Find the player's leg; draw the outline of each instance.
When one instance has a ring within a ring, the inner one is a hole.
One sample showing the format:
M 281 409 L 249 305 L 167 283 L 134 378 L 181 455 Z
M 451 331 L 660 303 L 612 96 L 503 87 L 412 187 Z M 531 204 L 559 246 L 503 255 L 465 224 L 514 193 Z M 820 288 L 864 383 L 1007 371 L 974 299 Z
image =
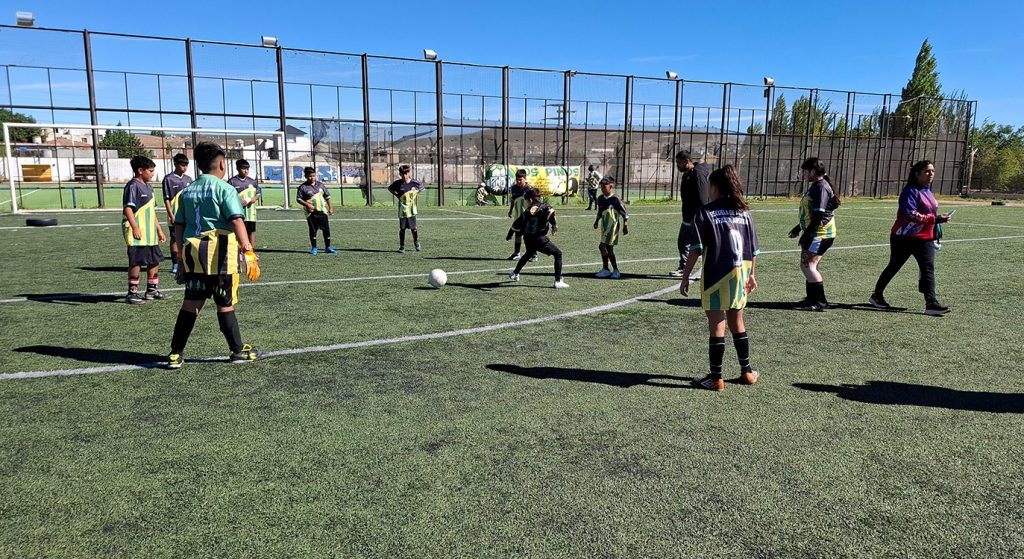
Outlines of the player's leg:
M 912 249 L 907 240 L 898 235 L 890 234 L 890 256 L 889 261 L 886 267 L 881 273 L 876 283 L 873 294 L 869 300 L 870 303 L 877 308 L 891 308 L 884 298 L 884 292 L 887 286 L 906 262 L 912 256 Z
M 515 255 L 519 255 L 521 251 L 521 247 L 523 240 L 523 234 L 520 232 L 516 232 L 514 236 L 514 255 L 512 259 L 515 259 Z
M 749 340 L 744 321 L 743 314 L 743 309 L 731 309 L 726 312 L 728 327 L 731 332 L 741 371 L 740 378 L 740 382 L 747 384 L 754 384 L 758 379 L 759 373 L 753 369 L 750 363 L 750 355 Z
M 801 270 L 805 278 L 806 298 L 796 305 L 800 309 L 820 311 L 828 307 L 824 294 L 824 288 L 821 274 L 818 270 L 818 264 L 821 259 L 821 255 L 817 254 L 819 245 L 822 239 L 815 238 L 808 249 L 801 251 L 800 262 Z
M 565 282 L 562 274 L 563 262 L 563 256 L 561 250 L 546 237 L 542 237 L 533 248 L 528 244 L 527 246 L 528 252 L 532 252 L 535 256 L 537 252 L 554 257 L 554 267 L 555 277 L 554 288 L 566 288 L 570 286 Z
M 173 369 L 180 368 L 184 362 L 182 355 L 193 329 L 198 316 L 204 305 L 206 299 L 212 295 L 212 283 L 206 279 L 208 277 L 195 274 L 187 274 L 185 278 L 185 292 L 183 301 L 174 325 L 167 367 Z
M 405 252 L 406 224 L 406 218 L 400 218 L 399 223 L 399 236 L 400 246 L 398 251 L 401 253 Z
M 599 245 L 599 251 L 601 255 L 602 263 L 602 269 L 596 273 L 596 277 L 601 278 L 605 278 L 611 275 L 609 268 L 609 260 L 607 251 L 607 247 L 602 241 Z
M 416 251 L 422 251 L 422 246 L 419 241 L 418 236 L 418 229 L 415 216 L 408 218 L 408 224 L 411 231 L 414 244 Z
M 937 249 L 933 241 L 919 241 L 914 246 L 913 255 L 919 267 L 918 291 L 924 295 L 926 303 L 926 314 L 933 315 L 940 315 L 948 313 L 950 309 L 939 302 L 936 291 L 935 268 L 935 253 Z
M 144 297 L 147 300 L 162 300 L 168 297 L 159 290 L 159 276 L 158 278 L 159 266 L 158 262 L 150 265 L 147 271 L 147 288 Z
M 709 359 L 709 374 L 696 382 L 700 386 L 711 390 L 724 391 L 724 381 L 722 375 L 722 368 L 725 350 L 726 311 L 708 310 L 706 314 L 709 331 L 708 351 Z
M 256 244 L 255 238 L 256 230 L 256 221 L 245 222 L 246 227 L 250 246 L 255 248 Z
M 321 213 L 321 218 L 320 228 L 323 235 L 326 253 L 335 254 L 336 252 L 335 248 L 333 247 L 329 217 L 326 213 Z
M 612 267 L 613 272 L 612 275 L 617 277 L 619 271 L 617 264 L 616 256 L 614 250 L 614 246 L 609 244 L 610 245 L 605 245 L 608 259 Z
M 312 213 L 306 217 L 308 229 L 308 236 L 311 247 L 310 254 L 318 254 L 316 236 L 318 228 L 316 217 L 316 213 Z
M 133 304 L 137 304 L 144 301 L 138 292 L 139 288 L 141 268 L 139 265 L 131 265 L 130 263 L 128 273 L 128 292 L 126 297 L 126 301 Z

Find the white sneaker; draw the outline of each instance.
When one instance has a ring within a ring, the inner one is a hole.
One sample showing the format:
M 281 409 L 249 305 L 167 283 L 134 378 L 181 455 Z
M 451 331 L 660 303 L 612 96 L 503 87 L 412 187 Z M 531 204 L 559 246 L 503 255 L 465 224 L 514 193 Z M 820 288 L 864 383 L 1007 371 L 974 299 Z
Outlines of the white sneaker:
M 556 280 L 554 283 L 553 287 L 556 289 L 560 289 L 569 288 L 570 286 L 563 280 Z
M 691 282 L 695 282 L 700 281 L 701 277 L 701 270 L 696 270 L 692 272 L 689 279 Z
M 683 277 L 683 274 L 684 270 L 682 269 L 679 269 L 669 272 L 670 277 L 675 277 L 679 278 Z
M 618 270 L 614 270 L 610 275 L 611 278 L 614 279 L 619 279 L 621 276 L 620 272 Z
M 594 277 L 601 278 L 606 278 L 612 275 L 612 273 L 607 269 L 602 269 L 596 273 Z
M 514 282 L 518 282 L 520 280 L 520 276 L 514 272 L 510 272 L 508 275 L 509 280 Z
M 938 241 L 933 241 L 933 245 L 936 251 L 937 251 L 941 250 L 942 246 L 942 244 Z

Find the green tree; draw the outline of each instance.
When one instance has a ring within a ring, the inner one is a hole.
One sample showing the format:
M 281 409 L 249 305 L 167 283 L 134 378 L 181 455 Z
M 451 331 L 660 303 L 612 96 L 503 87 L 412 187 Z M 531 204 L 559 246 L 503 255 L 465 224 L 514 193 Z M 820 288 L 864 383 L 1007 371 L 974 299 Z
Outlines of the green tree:
M 845 116 L 841 116 L 832 128 L 832 134 L 836 136 L 841 136 L 846 134 L 848 127 L 847 121 Z
M 30 143 L 34 137 L 38 136 L 45 141 L 47 135 L 45 129 L 33 127 L 29 128 L 23 128 L 19 127 L 10 129 L 10 136 L 13 143 Z M 36 123 L 35 118 L 29 115 L 23 114 L 0 108 L 0 122 L 21 123 Z M 2 155 L 6 155 L 6 146 L 3 146 Z M 2 142 L 2 137 L 0 137 L 0 142 Z
M 981 127 L 974 130 L 970 143 L 977 151 L 975 157 L 972 181 L 976 187 L 999 192 L 1024 192 L 1024 126 L 1016 129 L 1008 125 L 1000 125 L 986 120 Z
M 787 103 L 784 94 L 780 94 L 776 100 L 769 124 L 769 129 L 772 134 L 786 134 L 791 133 L 789 112 Z
M 99 147 L 109 149 L 116 149 L 119 158 L 130 158 L 139 155 L 152 158 L 152 153 L 144 147 L 140 139 L 136 136 L 124 130 L 111 130 L 107 129 L 103 139 L 99 143 Z
M 931 46 L 927 38 L 923 43 L 917 56 L 913 73 L 901 93 L 901 100 L 893 114 L 891 130 L 893 137 L 914 137 L 935 135 L 936 130 L 942 108 L 942 94 L 936 60 L 932 53 Z
M 869 137 L 878 136 L 880 131 L 881 115 L 881 108 L 875 108 L 870 115 L 859 115 L 856 121 L 856 125 L 852 129 L 852 134 L 862 137 Z
M 747 127 L 746 133 L 750 135 L 760 135 L 764 133 L 764 125 L 760 122 L 755 122 Z
M 161 130 L 152 130 L 150 133 L 151 136 L 160 137 L 166 137 L 166 132 Z
M 810 124 L 810 132 L 812 136 L 818 136 L 826 134 L 829 130 L 829 119 L 828 115 L 831 111 L 831 103 L 827 100 L 823 102 L 819 98 L 815 98 L 813 104 L 807 96 L 802 96 L 794 102 L 791 110 L 792 124 L 792 130 L 794 134 L 805 134 Z

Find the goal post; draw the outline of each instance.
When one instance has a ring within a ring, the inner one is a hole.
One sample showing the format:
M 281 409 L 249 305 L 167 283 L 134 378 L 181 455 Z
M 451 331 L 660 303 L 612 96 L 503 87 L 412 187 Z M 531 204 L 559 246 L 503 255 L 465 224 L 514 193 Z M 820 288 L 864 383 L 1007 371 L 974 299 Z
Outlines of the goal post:
M 157 170 L 152 183 L 157 192 L 164 176 L 174 171 L 173 155 L 184 154 L 189 160 L 188 175 L 198 177 L 193 154 L 193 142 L 210 141 L 222 146 L 227 154 L 227 178 L 235 173 L 235 159 L 246 159 L 250 164 L 250 174 L 265 190 L 262 204 L 290 208 L 292 170 L 289 165 L 288 138 L 284 131 L 147 126 L 28 123 L 4 122 L 2 126 L 4 156 L 2 173 L 9 187 L 8 196 L 0 196 L 0 212 L 9 205 L 12 213 L 40 209 L 120 208 L 120 190 L 133 176 L 129 161 L 134 155 L 145 155 L 154 161 Z M 102 137 L 98 145 L 93 145 L 93 130 Z

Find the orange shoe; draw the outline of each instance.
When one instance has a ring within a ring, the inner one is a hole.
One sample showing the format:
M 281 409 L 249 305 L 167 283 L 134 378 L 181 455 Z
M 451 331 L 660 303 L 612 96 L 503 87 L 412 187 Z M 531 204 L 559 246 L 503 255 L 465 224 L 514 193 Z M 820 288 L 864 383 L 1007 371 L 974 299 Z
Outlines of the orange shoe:
M 741 384 L 749 385 L 753 385 L 758 381 L 759 377 L 759 373 L 755 370 L 750 370 L 752 371 L 741 373 L 739 380 Z
M 694 384 L 698 387 L 720 392 L 724 391 L 725 387 L 724 380 L 720 377 L 714 377 L 710 374 L 698 381 L 694 381 Z

